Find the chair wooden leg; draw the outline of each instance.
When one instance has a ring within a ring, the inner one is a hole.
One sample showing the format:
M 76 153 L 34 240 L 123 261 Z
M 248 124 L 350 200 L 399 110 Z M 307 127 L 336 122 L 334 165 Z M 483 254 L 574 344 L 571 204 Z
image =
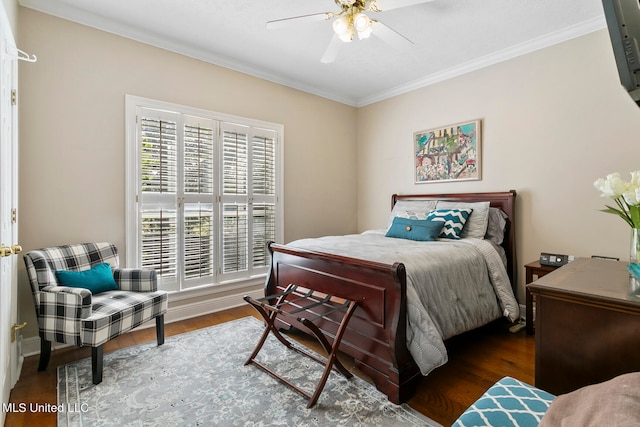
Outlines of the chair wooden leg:
M 160 315 L 156 317 L 156 328 L 157 342 L 159 346 L 163 344 L 164 342 L 164 315 Z
M 96 347 L 92 347 L 92 380 L 93 384 L 98 384 L 102 382 L 103 366 L 103 345 L 101 345 Z
M 47 367 L 50 359 L 51 351 L 51 341 L 46 340 L 41 337 L 40 340 L 40 356 L 38 368 L 38 371 L 44 371 Z

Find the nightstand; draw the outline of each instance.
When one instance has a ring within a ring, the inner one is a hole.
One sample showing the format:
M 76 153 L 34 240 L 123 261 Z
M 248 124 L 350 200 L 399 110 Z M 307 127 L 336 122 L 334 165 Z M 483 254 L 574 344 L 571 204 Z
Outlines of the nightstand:
M 541 265 L 539 261 L 537 260 L 525 265 L 525 285 L 526 307 L 526 311 L 525 315 L 526 321 L 526 333 L 529 335 L 533 335 L 534 331 L 533 320 L 533 297 L 527 285 L 534 281 L 534 277 L 539 278 L 557 269 L 557 266 L 551 266 Z

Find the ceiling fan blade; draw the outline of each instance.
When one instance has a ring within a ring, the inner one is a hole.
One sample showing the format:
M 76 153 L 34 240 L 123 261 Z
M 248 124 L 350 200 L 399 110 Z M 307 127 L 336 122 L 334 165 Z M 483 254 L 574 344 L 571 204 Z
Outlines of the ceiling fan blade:
M 393 47 L 400 50 L 405 49 L 414 45 L 412 41 L 396 31 L 382 23 L 376 20 L 372 20 L 373 35 L 375 35 Z
M 343 43 L 338 36 L 334 34 L 321 59 L 321 63 L 330 63 L 334 62 L 336 58 L 342 44 Z
M 384 11 L 406 7 L 430 2 L 435 0 L 375 0 L 374 4 L 372 4 L 372 7 L 376 7 L 380 11 Z
M 321 13 L 299 16 L 269 21 L 265 24 L 267 29 L 277 29 L 293 25 L 310 22 L 328 20 L 333 18 L 335 14 L 331 12 L 324 12 L 326 13 Z

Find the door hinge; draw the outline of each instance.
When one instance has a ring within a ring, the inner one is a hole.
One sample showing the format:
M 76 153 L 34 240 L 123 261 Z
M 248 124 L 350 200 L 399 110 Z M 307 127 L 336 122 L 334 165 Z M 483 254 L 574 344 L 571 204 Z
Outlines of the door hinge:
M 15 106 L 17 103 L 17 93 L 16 89 L 12 89 L 11 94 L 11 104 Z
M 13 208 L 11 212 L 11 222 L 15 224 L 17 221 L 17 212 L 16 208 Z

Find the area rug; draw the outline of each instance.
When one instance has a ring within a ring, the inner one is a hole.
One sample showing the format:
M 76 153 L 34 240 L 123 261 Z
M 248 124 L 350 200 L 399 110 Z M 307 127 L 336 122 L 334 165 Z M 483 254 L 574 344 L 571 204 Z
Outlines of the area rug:
M 263 331 L 262 322 L 251 316 L 226 323 L 170 337 L 159 348 L 154 342 L 104 354 L 103 383 L 93 386 L 91 379 L 91 362 L 89 358 L 58 367 L 58 425 L 62 427 L 91 426 L 264 426 L 274 425 L 295 426 L 441 426 L 406 405 L 395 405 L 371 385 L 358 377 L 347 379 L 333 371 L 317 403 L 312 409 L 306 409 L 307 399 L 253 365 L 243 366 Z M 307 391 L 313 391 L 322 373 L 321 365 L 285 347 L 271 335 L 256 359 Z

